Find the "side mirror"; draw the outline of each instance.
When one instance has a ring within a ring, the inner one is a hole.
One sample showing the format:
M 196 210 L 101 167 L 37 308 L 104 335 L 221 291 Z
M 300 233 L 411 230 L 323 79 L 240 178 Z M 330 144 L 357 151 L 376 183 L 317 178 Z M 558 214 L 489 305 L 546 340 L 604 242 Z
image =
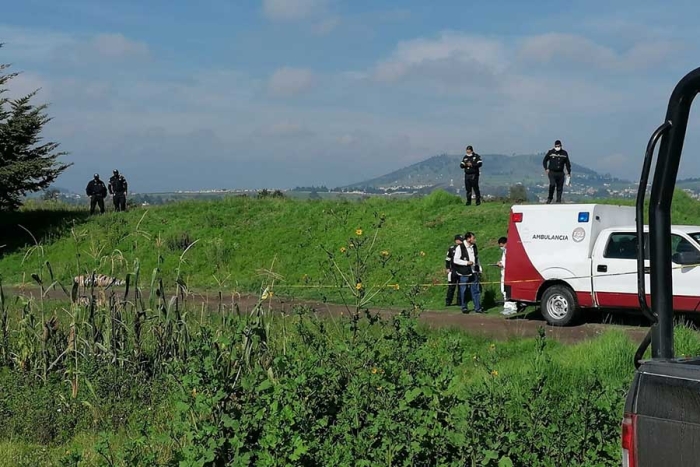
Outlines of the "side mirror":
M 677 264 L 684 265 L 695 265 L 700 266 L 700 252 L 696 250 L 692 251 L 679 252 L 673 255 L 673 262 Z

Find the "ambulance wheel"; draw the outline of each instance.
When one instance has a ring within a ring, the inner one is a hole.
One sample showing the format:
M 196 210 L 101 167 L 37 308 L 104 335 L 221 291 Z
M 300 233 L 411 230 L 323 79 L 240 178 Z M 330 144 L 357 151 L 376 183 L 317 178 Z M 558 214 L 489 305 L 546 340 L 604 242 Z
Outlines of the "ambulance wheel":
M 553 285 L 546 289 L 543 294 L 541 302 L 541 312 L 547 322 L 552 325 L 557 326 L 566 326 L 573 323 L 578 315 L 579 308 L 575 296 L 569 287 L 562 285 Z

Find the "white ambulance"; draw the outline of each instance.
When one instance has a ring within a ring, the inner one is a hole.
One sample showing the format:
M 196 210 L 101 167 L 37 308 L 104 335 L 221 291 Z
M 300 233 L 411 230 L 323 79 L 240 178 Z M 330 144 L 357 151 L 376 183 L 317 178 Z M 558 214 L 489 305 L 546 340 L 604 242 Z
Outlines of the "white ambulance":
M 639 309 L 637 290 L 637 237 L 635 225 L 635 209 L 631 207 L 597 204 L 558 204 L 554 205 L 516 205 L 511 207 L 506 255 L 505 282 L 506 296 L 521 308 L 527 305 L 539 304 L 544 318 L 552 325 L 565 326 L 573 323 L 583 310 L 594 308 L 625 309 Z M 672 251 L 674 307 L 676 311 L 689 312 L 700 311 L 700 226 L 672 226 Z M 649 279 L 647 275 L 646 292 L 650 290 Z M 645 235 L 646 246 L 649 235 Z M 647 259 L 649 249 L 645 247 Z

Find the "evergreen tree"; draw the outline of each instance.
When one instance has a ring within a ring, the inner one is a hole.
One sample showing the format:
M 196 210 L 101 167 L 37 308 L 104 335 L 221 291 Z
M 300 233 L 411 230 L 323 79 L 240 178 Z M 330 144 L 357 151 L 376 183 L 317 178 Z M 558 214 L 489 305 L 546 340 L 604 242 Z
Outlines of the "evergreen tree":
M 37 94 L 37 90 L 26 96 L 14 100 L 3 96 L 7 91 L 6 84 L 19 73 L 3 73 L 10 65 L 0 64 L 0 210 L 15 210 L 21 206 L 22 198 L 25 194 L 43 190 L 50 186 L 59 175 L 72 164 L 62 164 L 56 160 L 66 152 L 55 152 L 59 144 L 54 142 L 41 143 L 41 132 L 45 124 L 51 120 L 45 112 L 47 105 L 33 106 L 30 101 Z

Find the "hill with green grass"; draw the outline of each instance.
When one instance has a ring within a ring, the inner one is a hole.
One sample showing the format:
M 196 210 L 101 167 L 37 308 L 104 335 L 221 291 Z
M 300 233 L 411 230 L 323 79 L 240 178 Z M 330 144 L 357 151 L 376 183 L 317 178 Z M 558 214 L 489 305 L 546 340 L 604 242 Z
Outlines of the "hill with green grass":
M 459 165 L 463 156 L 442 154 L 435 156 L 379 177 L 350 185 L 343 188 L 366 187 L 373 188 L 399 186 L 438 186 L 447 187 L 452 182 L 459 187 L 462 182 L 463 172 Z M 483 162 L 481 184 L 485 187 L 491 187 L 521 183 L 528 185 L 543 183 L 544 179 L 542 165 L 543 155 L 538 154 L 511 156 L 496 154 L 483 154 L 482 158 Z M 592 184 L 597 181 L 601 182 L 605 180 L 609 182 L 611 178 L 600 174 L 573 161 L 572 166 L 572 172 L 576 174 L 577 180 L 585 180 Z
M 353 299 L 352 290 L 360 283 L 363 296 L 373 304 L 402 305 L 418 300 L 430 307 L 442 306 L 445 289 L 444 256 L 455 234 L 474 230 L 481 250 L 485 273 L 487 303 L 498 297 L 499 269 L 490 265 L 500 258 L 497 239 L 506 234 L 510 203 L 487 203 L 466 208 L 459 197 L 437 190 L 427 197 L 408 199 L 371 198 L 359 201 L 324 200 L 306 201 L 287 199 L 233 197 L 215 201 L 187 201 L 175 204 L 90 217 L 85 211 L 68 209 L 28 210 L 2 216 L 0 225 L 0 275 L 5 286 L 32 283 L 31 275 L 36 273 L 46 286 L 55 278 L 68 287 L 73 276 L 94 271 L 121 278 L 139 270 L 142 284 L 149 281 L 155 268 L 160 268 L 170 287 L 177 278 L 190 289 L 243 293 L 258 290 L 263 280 L 275 279 L 275 293 L 335 301 Z M 700 203 L 678 191 L 674 204 L 674 223 L 700 224 Z

